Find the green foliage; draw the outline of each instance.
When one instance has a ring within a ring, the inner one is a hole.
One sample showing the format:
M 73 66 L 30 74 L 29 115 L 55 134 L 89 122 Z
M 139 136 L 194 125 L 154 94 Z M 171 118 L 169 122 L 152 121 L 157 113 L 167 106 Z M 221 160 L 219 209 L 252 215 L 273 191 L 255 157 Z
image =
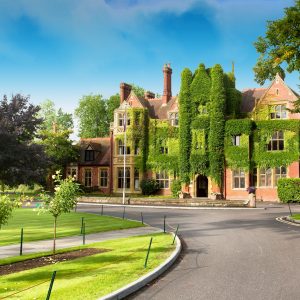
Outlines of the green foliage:
M 70 177 L 63 179 L 59 171 L 57 171 L 53 178 L 56 185 L 54 195 L 53 197 L 46 194 L 43 195 L 44 203 L 43 209 L 46 209 L 55 218 L 59 217 L 63 213 L 68 213 L 76 206 L 77 202 L 77 198 L 80 193 L 79 184 L 74 182 L 74 178 Z
M 211 71 L 212 85 L 211 92 L 210 115 L 210 128 L 208 142 L 209 155 L 210 171 L 210 175 L 214 182 L 220 186 L 222 181 L 222 177 L 224 166 L 224 142 L 225 120 L 225 111 L 226 99 L 224 83 L 223 76 L 224 78 L 223 71 L 220 65 L 215 65 Z
M 172 196 L 174 197 L 178 197 L 181 190 L 181 181 L 178 179 L 174 179 L 171 184 L 171 188 Z
M 120 95 L 118 94 L 116 94 L 112 96 L 106 101 L 107 115 L 108 126 L 111 122 L 115 121 L 114 120 L 114 110 L 120 106 Z
M 179 169 L 179 141 L 178 137 L 179 135 L 179 131 L 178 127 L 171 126 L 168 121 L 162 120 L 155 120 L 150 120 L 149 137 L 149 151 L 148 168 L 157 171 L 164 170 L 176 172 L 178 173 Z M 162 148 L 167 149 L 167 153 L 162 153 Z
M 11 217 L 13 209 L 16 207 L 16 203 L 10 199 L 11 198 L 7 195 L 0 195 L 0 230 L 3 225 L 7 224 L 9 218 Z
M 209 176 L 209 158 L 208 153 L 202 154 L 192 152 L 190 158 L 191 172 L 195 174 L 199 174 L 207 176 Z
M 140 185 L 142 192 L 143 195 L 152 195 L 156 193 L 159 189 L 159 185 L 157 181 L 153 179 L 143 179 L 140 184 Z
M 285 203 L 292 202 L 300 202 L 300 178 L 281 178 L 278 180 L 277 189 L 278 196 L 280 200 L 280 201 Z
M 269 120 L 267 121 L 256 121 L 256 128 L 253 135 L 254 139 L 254 149 L 252 159 L 255 164 L 260 167 L 267 167 L 286 166 L 290 164 L 294 161 L 297 161 L 299 157 L 299 138 L 300 120 Z M 267 151 L 267 146 L 272 136 L 275 132 L 281 130 L 284 132 L 284 150 L 278 151 Z
M 77 202 L 77 198 L 80 192 L 79 184 L 74 182 L 74 178 L 70 177 L 63 179 L 59 171 L 57 171 L 55 176 L 53 175 L 54 182 L 56 183 L 54 195 L 53 197 L 46 194 L 41 195 L 43 200 L 44 200 L 43 204 L 42 209 L 48 211 L 54 218 L 54 229 L 53 250 L 53 254 L 55 254 L 56 247 L 55 242 L 56 244 L 56 230 L 57 218 L 63 213 L 68 213 L 76 206 Z
M 192 74 L 190 70 L 186 68 L 183 71 L 181 75 L 181 85 L 179 97 L 179 114 L 180 124 L 179 128 L 180 154 L 179 158 L 180 174 L 181 180 L 185 183 L 189 182 L 190 165 L 191 139 L 190 128 L 191 130 L 191 119 L 192 115 L 191 108 L 191 95 L 190 88 L 192 81 Z
M 134 92 L 136 96 L 144 98 L 145 89 L 139 86 L 132 83 L 130 84 L 132 88 L 132 89 Z
M 38 116 L 42 118 L 43 122 L 41 128 L 43 130 L 52 131 L 54 127 L 55 126 L 57 130 L 61 130 L 64 131 L 68 130 L 72 130 L 74 125 L 73 122 L 72 114 L 66 113 L 64 113 L 60 107 L 58 110 L 56 110 L 54 102 L 50 100 L 46 100 L 40 104 L 40 108 L 41 108 L 38 114 Z
M 103 137 L 108 134 L 109 130 L 108 118 L 106 108 L 106 102 L 101 95 L 87 95 L 89 96 L 84 96 L 80 99 L 79 104 L 75 111 L 75 115 L 78 119 L 79 125 L 79 136 L 82 138 L 88 138 Z
M 9 101 L 5 95 L 0 102 L 0 185 L 5 185 L 14 186 L 22 183 L 26 184 L 30 184 L 43 181 L 46 171 L 48 165 L 48 161 L 42 146 L 38 145 L 34 142 L 37 136 L 37 131 L 43 120 L 37 116 L 40 107 L 29 104 L 29 97 L 25 97 L 17 93 Z
M 265 80 L 268 79 L 272 80 L 278 71 L 284 79 L 284 73 L 283 68 L 286 64 L 286 70 L 289 72 L 300 70 L 299 34 L 300 30 L 300 1 L 296 0 L 294 6 L 285 9 L 285 13 L 283 18 L 278 20 L 268 22 L 267 26 L 266 37 L 259 37 L 257 41 L 254 44 L 257 51 L 260 55 L 254 69 L 255 75 L 255 79 L 259 84 L 264 84 Z
M 192 114 L 191 112 L 192 118 L 196 116 L 198 112 L 199 105 L 206 105 L 209 101 L 210 98 L 211 80 L 205 68 L 204 64 L 200 64 L 198 68 L 195 72 L 193 80 L 191 84 L 190 90 L 191 96 Z

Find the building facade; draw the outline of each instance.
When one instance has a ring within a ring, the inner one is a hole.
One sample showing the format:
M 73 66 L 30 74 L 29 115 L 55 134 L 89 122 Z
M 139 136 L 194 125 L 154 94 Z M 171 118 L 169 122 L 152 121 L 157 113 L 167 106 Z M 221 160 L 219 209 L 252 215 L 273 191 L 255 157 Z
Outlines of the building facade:
M 222 108 L 224 114 L 219 115 L 223 128 L 220 147 L 221 155 L 218 178 L 212 166 L 214 157 L 210 145 L 213 139 L 213 113 L 219 108 L 213 103 L 215 86 L 213 69 L 206 69 L 202 64 L 195 72 L 187 90 L 189 103 L 186 110 L 181 109 L 184 90 L 177 96 L 172 96 L 171 83 L 172 70 L 169 64 L 163 66 L 164 82 L 163 96 L 156 98 L 153 92 L 146 91 L 144 97 L 138 97 L 127 83 L 120 83 L 120 106 L 114 111 L 114 121 L 110 127 L 110 136 L 105 138 L 80 139 L 80 160 L 68 166 L 67 173 L 74 176 L 87 188 L 107 194 L 122 194 L 124 183 L 126 194 L 141 194 L 140 181 L 146 178 L 153 178 L 159 183 L 160 189 L 158 194 L 170 195 L 172 182 L 181 178 L 182 163 L 180 154 L 186 141 L 182 139 L 182 121 L 187 112 L 190 119 L 188 124 L 188 163 L 189 173 L 188 182 L 182 183 L 182 189 L 192 197 L 202 197 L 211 198 L 219 195 L 226 199 L 246 199 L 248 194 L 246 190 L 249 186 L 255 186 L 257 198 L 266 201 L 277 201 L 277 182 L 280 177 L 299 177 L 299 115 L 290 112 L 299 96 L 287 86 L 278 74 L 268 88 L 247 89 L 241 92 L 235 90 L 235 80 L 233 72 L 226 74 L 222 72 L 221 88 L 224 101 Z

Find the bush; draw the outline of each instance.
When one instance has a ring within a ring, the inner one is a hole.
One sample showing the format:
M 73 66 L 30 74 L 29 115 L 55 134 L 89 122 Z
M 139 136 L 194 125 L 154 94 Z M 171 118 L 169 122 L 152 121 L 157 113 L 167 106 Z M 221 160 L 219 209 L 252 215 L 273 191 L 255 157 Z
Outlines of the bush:
M 143 180 L 142 180 L 140 185 L 142 192 L 143 195 L 151 195 L 156 193 L 159 189 L 159 185 L 156 180 L 152 179 L 145 179 Z
M 179 193 L 181 190 L 181 181 L 178 179 L 174 179 L 172 182 L 171 186 L 171 190 L 173 197 L 178 197 Z
M 284 203 L 293 202 L 300 202 L 300 178 L 280 178 L 278 182 L 278 188 L 277 190 L 280 201 Z

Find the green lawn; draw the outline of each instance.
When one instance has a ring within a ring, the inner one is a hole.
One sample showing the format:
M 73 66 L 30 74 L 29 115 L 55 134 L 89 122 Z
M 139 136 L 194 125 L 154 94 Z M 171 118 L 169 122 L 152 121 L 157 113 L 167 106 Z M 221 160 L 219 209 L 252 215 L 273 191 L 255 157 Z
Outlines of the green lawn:
M 53 217 L 48 213 L 42 213 L 38 214 L 37 210 L 25 208 L 15 210 L 7 225 L 3 226 L 0 232 L 0 246 L 19 243 L 20 239 L 20 231 L 23 226 L 24 229 L 24 242 L 26 242 L 53 238 Z M 139 222 L 124 220 L 117 218 L 85 213 L 78 213 L 73 212 L 61 215 L 58 219 L 57 236 L 59 238 L 61 237 L 79 235 L 81 228 L 81 218 L 83 217 L 86 224 L 86 234 L 114 230 L 130 228 L 144 226 Z
M 92 244 L 83 247 L 90 247 L 110 249 L 111 251 L 69 261 L 25 271 L 0 277 L 0 298 L 8 296 L 15 292 L 21 291 L 22 292 L 14 296 L 10 296 L 9 299 L 45 299 L 47 294 L 50 280 L 53 270 L 57 271 L 56 279 L 54 283 L 51 300 L 58 299 L 70 300 L 81 299 L 96 299 L 122 287 L 138 278 L 156 267 L 168 257 L 175 247 L 171 245 L 173 237 L 170 234 L 153 234 L 153 241 L 148 263 L 147 269 L 143 268 L 150 237 L 150 235 L 141 237 L 134 237 Z M 47 282 L 26 291 L 22 291 L 23 290 L 47 280 Z
M 300 214 L 293 214 L 292 217 L 294 220 L 300 220 Z

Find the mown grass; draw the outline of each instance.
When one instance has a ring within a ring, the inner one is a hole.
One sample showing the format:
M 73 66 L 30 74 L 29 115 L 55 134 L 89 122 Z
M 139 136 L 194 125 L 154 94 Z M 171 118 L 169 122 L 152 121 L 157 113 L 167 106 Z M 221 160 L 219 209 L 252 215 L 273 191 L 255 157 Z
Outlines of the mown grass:
M 293 214 L 292 217 L 294 220 L 300 220 L 300 214 Z
M 20 231 L 23 226 L 24 230 L 24 242 L 41 240 L 53 238 L 53 222 L 54 220 L 51 214 L 47 213 L 41 213 L 39 214 L 37 210 L 26 208 L 21 208 L 15 210 L 7 225 L 3 226 L 0 232 L 0 246 L 19 243 L 20 239 Z M 124 219 L 85 213 L 71 212 L 72 213 L 62 214 L 58 219 L 57 238 L 69 236 L 79 235 L 81 230 L 81 218 L 84 217 L 85 227 L 86 234 L 107 231 L 139 227 L 144 226 L 139 222 Z
M 70 300 L 83 299 L 96 299 L 120 288 L 137 279 L 156 267 L 160 264 L 170 255 L 174 248 L 171 244 L 173 239 L 170 234 L 153 234 L 153 241 L 148 263 L 148 267 L 144 269 L 144 263 L 150 238 L 150 235 L 97 243 L 85 246 L 105 249 L 109 249 L 109 252 L 102 253 L 87 257 L 80 258 L 72 261 L 64 262 L 59 263 L 0 277 L 0 298 L 8 296 L 19 291 L 23 291 L 15 296 L 10 296 L 9 299 L 45 299 L 47 294 L 51 276 L 53 271 L 57 271 L 56 279 L 54 283 L 51 300 L 58 299 Z M 26 291 L 22 290 L 47 280 L 47 282 Z

